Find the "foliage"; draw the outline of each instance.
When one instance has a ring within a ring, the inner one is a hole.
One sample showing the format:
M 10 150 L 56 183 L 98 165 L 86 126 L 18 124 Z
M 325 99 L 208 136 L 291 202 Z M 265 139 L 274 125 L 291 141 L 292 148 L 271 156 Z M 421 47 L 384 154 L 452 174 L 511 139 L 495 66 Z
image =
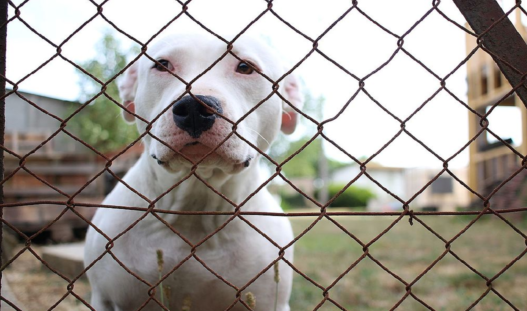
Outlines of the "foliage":
M 322 155 L 321 139 L 315 139 L 304 149 L 282 167 L 282 170 L 286 176 L 294 178 L 303 177 L 314 177 L 318 176 L 319 160 Z M 290 142 L 288 150 L 283 154 L 275 157 L 275 160 L 282 161 L 301 148 L 310 140 L 306 137 L 296 141 Z M 347 164 L 332 159 L 328 159 L 328 166 L 330 172 L 347 165 Z
M 322 138 L 319 137 L 314 140 L 292 159 L 285 164 L 282 169 L 286 176 L 294 178 L 303 177 L 309 177 L 314 178 L 320 175 L 319 169 L 320 157 L 325 155 L 322 144 Z M 314 125 L 311 121 L 302 116 L 299 116 L 300 122 L 298 130 L 302 132 L 301 138 L 295 140 L 281 133 L 280 136 L 272 146 L 269 152 L 270 156 L 278 162 L 282 162 L 305 145 L 315 134 Z M 314 98 L 308 91 L 303 94 L 305 99 L 302 111 L 317 121 L 323 120 L 323 109 L 325 98 L 323 97 Z M 328 159 L 328 168 L 330 172 L 334 170 L 347 165 L 347 164 L 332 159 Z
M 358 186 L 351 185 L 332 202 L 328 207 L 365 207 L 371 199 L 375 198 L 375 194 L 370 190 L 366 188 Z M 328 187 L 329 197 L 332 198 L 346 186 L 343 184 L 330 184 Z
M 70 130 L 81 139 L 93 147 L 101 152 L 107 152 L 116 150 L 131 142 L 137 135 L 136 127 L 125 122 L 121 116 L 121 108 L 103 94 L 101 94 L 78 114 L 74 116 L 68 124 L 68 130 Z M 98 56 L 94 59 L 81 63 L 80 66 L 92 75 L 104 83 L 114 79 L 106 88 L 106 94 L 118 102 L 120 102 L 118 90 L 114 77 L 121 70 L 126 66 L 127 53 L 122 49 L 119 41 L 108 31 L 103 34 L 101 41 L 97 43 L 96 50 Z M 82 91 L 80 101 L 83 103 L 89 101 L 101 92 L 102 85 L 78 69 L 79 78 Z M 69 111 L 69 115 L 74 111 Z
M 358 186 L 351 185 L 330 204 L 329 207 L 344 207 L 351 208 L 366 207 L 370 200 L 375 198 L 375 193 L 366 188 Z M 296 208 L 305 208 L 307 199 L 304 196 L 297 192 L 288 193 L 284 192 L 280 192 L 281 201 L 281 205 L 284 210 L 288 210 Z M 345 184 L 330 184 L 328 187 L 329 197 L 332 198 L 344 188 Z M 317 198 L 319 195 L 319 189 L 314 194 Z
M 296 208 L 302 208 L 306 206 L 306 200 L 301 194 L 297 192 L 294 192 L 290 194 L 286 193 L 281 193 L 280 198 L 281 196 L 281 200 L 280 204 L 282 208 L 283 209 L 287 211 Z

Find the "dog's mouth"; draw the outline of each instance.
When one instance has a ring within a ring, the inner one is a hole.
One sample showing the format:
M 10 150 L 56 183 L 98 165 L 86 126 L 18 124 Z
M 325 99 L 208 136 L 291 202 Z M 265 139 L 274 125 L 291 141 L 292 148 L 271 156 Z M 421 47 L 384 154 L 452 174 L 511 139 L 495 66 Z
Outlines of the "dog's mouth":
M 197 141 L 186 143 L 183 147 L 178 150 L 180 154 L 186 157 L 191 160 L 196 161 L 211 155 L 215 154 L 215 151 L 211 148 Z M 159 165 L 163 165 L 167 164 L 167 161 L 159 159 L 155 154 L 151 154 L 151 157 L 156 160 Z
M 210 153 L 214 153 L 213 149 L 197 141 L 196 141 L 185 144 L 180 150 L 177 150 L 183 155 L 191 159 L 192 160 L 198 160 L 206 156 Z
M 171 156 L 168 160 L 166 157 L 159 157 L 155 154 L 151 154 L 151 157 L 156 160 L 158 165 L 162 166 L 170 170 L 174 163 L 172 163 L 172 159 L 176 160 L 179 165 L 183 164 L 185 166 L 190 167 L 197 163 L 199 167 L 219 167 L 224 166 L 220 163 L 230 163 L 231 168 L 237 168 L 233 171 L 239 171 L 249 167 L 254 157 L 253 155 L 248 155 L 243 160 L 239 159 L 237 160 L 231 159 L 214 149 L 198 141 L 190 141 L 192 142 L 185 143 L 178 151 L 180 155 Z

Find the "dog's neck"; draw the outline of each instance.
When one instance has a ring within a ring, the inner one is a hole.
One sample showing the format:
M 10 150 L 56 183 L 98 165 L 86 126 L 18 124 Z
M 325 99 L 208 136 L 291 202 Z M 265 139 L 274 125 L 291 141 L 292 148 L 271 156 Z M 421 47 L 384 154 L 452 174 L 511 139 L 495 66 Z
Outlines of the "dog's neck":
M 251 166 L 240 172 L 235 174 L 229 174 L 217 169 L 206 169 L 202 170 L 198 168 L 194 174 L 190 172 L 190 169 L 183 169 L 179 172 L 173 173 L 167 171 L 163 168 L 150 162 L 150 166 L 152 169 L 152 181 L 155 185 L 153 195 L 157 198 L 162 196 L 157 207 L 169 210 L 202 211 L 205 209 L 213 211 L 217 211 L 234 210 L 236 206 L 246 199 L 252 191 L 256 190 L 257 185 L 261 184 L 260 172 L 258 166 L 260 164 L 254 161 Z M 212 203 L 202 207 L 201 204 L 189 204 L 189 202 L 196 202 L 203 201 Z
M 176 173 L 170 173 L 158 165 L 147 156 L 143 155 L 139 161 L 148 161 L 148 173 L 145 172 L 143 183 L 149 183 L 149 187 L 140 187 L 154 192 L 143 194 L 151 200 L 157 200 L 155 204 L 155 211 L 165 211 L 206 212 L 212 214 L 193 216 L 159 212 L 159 217 L 182 233 L 188 235 L 196 232 L 200 232 L 198 239 L 203 238 L 202 233 L 210 233 L 227 221 L 238 206 L 243 211 L 249 211 L 256 208 L 249 201 L 245 202 L 252 192 L 256 191 L 261 182 L 259 164 L 256 160 L 248 168 L 236 174 L 226 174 L 221 171 L 201 172 L 197 170 L 195 175 L 183 170 Z M 152 216 L 146 218 L 143 225 L 165 227 L 159 220 Z M 210 215 L 216 213 L 218 215 Z

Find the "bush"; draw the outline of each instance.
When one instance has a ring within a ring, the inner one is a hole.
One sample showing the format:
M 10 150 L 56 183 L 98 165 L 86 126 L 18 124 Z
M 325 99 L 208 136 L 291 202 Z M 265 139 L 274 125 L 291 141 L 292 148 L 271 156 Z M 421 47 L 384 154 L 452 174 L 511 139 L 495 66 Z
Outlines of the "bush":
M 366 188 L 353 185 L 349 187 L 332 202 L 328 207 L 350 207 L 354 208 L 361 207 L 366 207 L 369 200 L 375 198 L 375 194 L 370 190 Z M 306 207 L 307 199 L 299 193 L 295 192 L 293 193 L 281 193 L 281 206 L 284 210 L 288 210 L 296 208 L 302 208 Z M 338 193 L 345 187 L 345 184 L 329 184 L 328 189 L 329 199 L 333 198 Z M 319 195 L 317 189 L 314 194 L 316 199 Z
M 281 206 L 284 210 L 288 210 L 296 208 L 302 208 L 306 206 L 305 198 L 299 193 L 294 192 L 296 193 L 290 194 L 286 194 L 282 193 L 281 196 Z
M 375 198 L 375 194 L 369 189 L 357 186 L 351 185 L 332 202 L 328 207 L 365 207 L 371 199 Z M 345 184 L 330 184 L 328 187 L 329 198 L 331 199 L 345 187 Z

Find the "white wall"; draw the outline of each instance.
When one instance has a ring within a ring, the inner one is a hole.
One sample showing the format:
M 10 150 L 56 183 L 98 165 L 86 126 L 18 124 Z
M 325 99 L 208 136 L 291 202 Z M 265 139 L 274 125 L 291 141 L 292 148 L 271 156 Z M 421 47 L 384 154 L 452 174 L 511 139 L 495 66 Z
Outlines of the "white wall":
M 409 200 L 433 178 L 442 169 L 431 169 L 417 168 L 411 169 L 376 166 L 372 166 L 367 169 L 369 175 L 389 191 L 400 198 L 404 201 Z M 433 194 L 430 187 L 427 188 L 410 203 L 410 207 L 418 209 L 428 206 L 436 206 L 442 211 L 453 210 L 457 207 L 467 205 L 469 201 L 469 196 L 467 190 L 460 184 L 453 179 L 453 192 L 450 194 Z M 376 199 L 372 200 L 368 205 L 368 210 L 377 211 L 397 210 L 402 208 L 401 202 L 385 191 L 366 176 L 362 175 L 353 185 L 368 188 L 376 194 Z M 340 183 L 345 184 L 357 176 L 360 172 L 358 165 L 352 165 L 334 172 L 330 178 L 332 183 Z M 466 180 L 467 169 L 455 169 L 454 172 L 461 180 Z M 451 176 L 445 174 L 442 176 Z

